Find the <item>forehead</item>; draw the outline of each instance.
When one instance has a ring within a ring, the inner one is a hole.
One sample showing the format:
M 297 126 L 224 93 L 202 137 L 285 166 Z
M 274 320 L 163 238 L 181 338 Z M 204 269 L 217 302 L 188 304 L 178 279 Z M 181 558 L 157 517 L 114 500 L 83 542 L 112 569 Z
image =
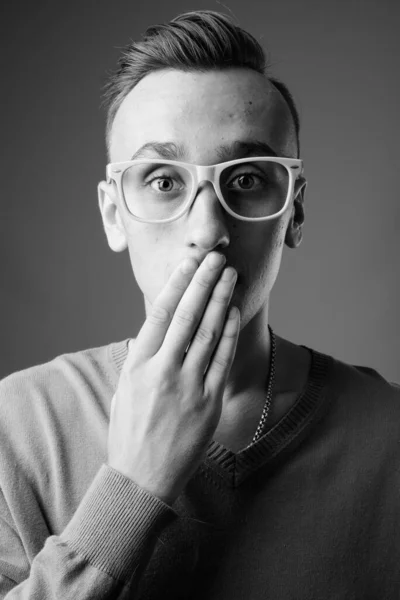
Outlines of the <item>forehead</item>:
M 257 141 L 269 144 L 278 156 L 295 156 L 296 151 L 294 127 L 288 106 L 278 90 L 262 75 L 250 69 L 230 69 L 225 71 L 186 72 L 175 70 L 166 70 L 154 72 L 143 78 L 124 99 L 116 114 L 110 135 L 110 157 L 112 162 L 127 161 L 142 146 L 151 142 L 173 142 L 184 149 L 184 161 L 211 164 L 216 157 L 218 147 L 242 141 L 248 142 Z

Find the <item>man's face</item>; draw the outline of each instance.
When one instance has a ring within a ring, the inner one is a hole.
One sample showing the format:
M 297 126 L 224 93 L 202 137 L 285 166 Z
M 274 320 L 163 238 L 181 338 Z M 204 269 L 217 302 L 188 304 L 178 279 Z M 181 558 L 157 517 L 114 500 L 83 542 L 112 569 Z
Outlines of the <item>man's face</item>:
M 166 143 L 171 142 L 184 149 L 184 154 L 179 160 L 200 165 L 210 165 L 221 162 L 221 146 L 230 146 L 237 142 L 255 142 L 267 144 L 277 156 L 296 157 L 296 146 L 294 128 L 288 107 L 278 91 L 261 75 L 249 69 L 232 69 L 205 73 L 166 70 L 153 73 L 142 79 L 123 101 L 115 117 L 110 138 L 110 162 L 128 161 L 144 144 L 151 142 Z M 119 250 L 128 247 L 134 275 L 145 299 L 146 313 L 165 284 L 171 273 L 185 257 L 192 256 L 201 262 L 211 250 L 221 251 L 238 273 L 238 279 L 231 303 L 240 308 L 242 328 L 257 313 L 268 298 L 279 269 L 286 232 L 290 230 L 294 213 L 293 204 L 279 219 L 255 223 L 241 221 L 228 214 L 221 205 L 210 182 L 201 186 L 191 210 L 178 219 L 167 224 L 149 224 L 138 222 L 115 208 L 115 186 L 102 182 L 100 196 L 103 200 L 102 213 L 106 231 L 111 247 L 116 248 L 112 241 L 118 227 Z M 237 151 L 223 157 L 223 161 L 243 157 Z M 144 157 L 161 158 L 155 150 L 146 150 Z

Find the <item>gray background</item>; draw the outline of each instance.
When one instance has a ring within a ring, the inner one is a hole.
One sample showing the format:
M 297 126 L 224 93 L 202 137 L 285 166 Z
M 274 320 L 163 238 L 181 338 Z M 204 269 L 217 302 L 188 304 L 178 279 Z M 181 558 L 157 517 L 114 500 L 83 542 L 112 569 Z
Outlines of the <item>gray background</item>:
M 130 269 L 128 254 L 113 254 L 107 247 L 97 206 L 96 184 L 103 177 L 106 160 L 103 141 L 104 115 L 100 107 L 100 93 L 107 70 L 114 69 L 120 48 L 151 24 L 170 19 L 183 10 L 204 8 L 233 12 L 240 25 L 253 33 L 269 51 L 273 73 L 288 84 L 298 103 L 302 121 L 302 153 L 309 182 L 304 243 L 295 251 L 285 248 L 281 272 L 271 298 L 271 324 L 279 335 L 352 363 L 373 366 L 387 378 L 400 381 L 399 270 L 399 128 L 400 16 L 399 3 L 393 0 L 326 2 L 291 0 L 203 2 L 108 1 L 3 3 L 1 68 L 2 88 L 0 231 L 1 305 L 0 376 L 48 360 L 60 353 L 91 347 L 136 335 L 144 318 L 143 300 Z

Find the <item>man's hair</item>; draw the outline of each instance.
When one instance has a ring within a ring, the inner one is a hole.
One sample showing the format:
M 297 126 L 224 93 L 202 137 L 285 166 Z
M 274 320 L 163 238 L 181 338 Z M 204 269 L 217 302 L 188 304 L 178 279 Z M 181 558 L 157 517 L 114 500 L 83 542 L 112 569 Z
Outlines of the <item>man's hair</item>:
M 105 87 L 104 99 L 108 114 L 107 119 L 106 138 L 108 151 L 110 144 L 110 132 L 117 111 L 124 99 L 143 77 L 155 71 L 166 69 L 176 69 L 182 71 L 196 71 L 205 72 L 216 69 L 248 68 L 266 76 L 281 94 L 287 103 L 293 119 L 296 137 L 298 156 L 300 149 L 299 139 L 300 119 L 294 100 L 286 85 L 277 79 L 267 75 L 266 57 L 263 48 L 253 36 L 238 26 L 226 15 L 213 11 L 202 10 L 183 13 L 168 23 L 149 27 L 140 41 L 132 43 L 125 48 L 118 62 L 119 67 L 115 73 L 111 75 Z

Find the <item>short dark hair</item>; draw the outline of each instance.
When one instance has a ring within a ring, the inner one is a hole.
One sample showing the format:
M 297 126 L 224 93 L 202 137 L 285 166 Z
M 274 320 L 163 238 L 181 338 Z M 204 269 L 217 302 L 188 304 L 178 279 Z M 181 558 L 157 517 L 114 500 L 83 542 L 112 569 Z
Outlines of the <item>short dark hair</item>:
M 299 133 L 300 125 L 299 114 L 293 98 L 286 85 L 279 80 L 266 74 L 268 67 L 263 48 L 253 36 L 235 24 L 227 15 L 208 10 L 184 12 L 166 24 L 161 24 L 149 27 L 140 41 L 129 44 L 124 50 L 118 62 L 118 70 L 110 76 L 105 88 L 104 98 L 107 109 L 107 121 L 106 136 L 108 149 L 111 129 L 116 113 L 123 100 L 142 78 L 152 72 L 168 68 L 184 71 L 207 71 L 215 69 L 226 69 L 234 67 L 245 67 L 267 76 L 269 80 L 281 94 L 287 103 L 293 119 L 297 144 L 297 157 L 300 151 Z

